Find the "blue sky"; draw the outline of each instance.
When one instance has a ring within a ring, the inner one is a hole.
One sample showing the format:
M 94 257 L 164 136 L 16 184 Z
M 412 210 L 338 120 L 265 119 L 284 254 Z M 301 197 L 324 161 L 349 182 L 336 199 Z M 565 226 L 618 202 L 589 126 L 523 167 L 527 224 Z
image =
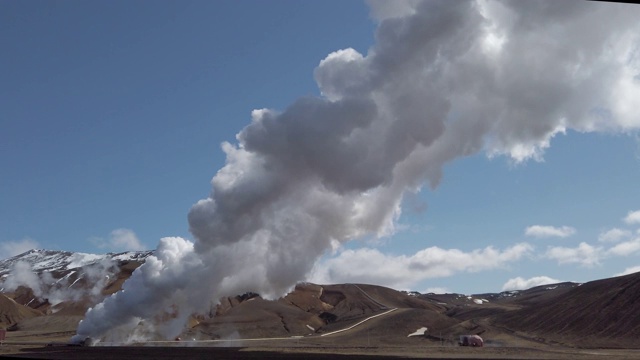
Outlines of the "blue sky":
M 298 96 L 318 93 L 311 71 L 329 51 L 355 44 L 365 50 L 372 41 L 373 26 L 364 2 L 302 3 L 291 1 L 267 3 L 261 1 L 179 2 L 91 2 L 64 2 L 2 2 L 2 72 L 1 103 L 2 135 L 2 240 L 18 240 L 28 236 L 48 248 L 93 252 L 99 250 L 86 240 L 93 236 L 106 237 L 114 228 L 132 228 L 144 244 L 152 248 L 162 236 L 189 236 L 186 215 L 191 205 L 208 194 L 210 177 L 224 164 L 224 155 L 219 149 L 221 141 L 233 140 L 236 133 L 250 121 L 251 109 L 263 107 L 284 108 Z
M 225 153 L 219 149 L 222 142 L 236 143 L 235 135 L 251 122 L 251 110 L 265 108 L 283 110 L 302 96 L 321 96 L 313 72 L 330 53 L 351 47 L 363 55 L 376 43 L 376 29 L 381 17 L 360 1 L 286 1 L 197 1 L 33 2 L 5 1 L 0 3 L 0 188 L 0 245 L 4 258 L 31 247 L 96 253 L 155 247 L 161 237 L 176 236 L 192 239 L 186 216 L 193 204 L 209 195 L 211 178 L 225 165 Z M 404 195 L 401 216 L 396 219 L 393 233 L 379 238 L 371 233 L 326 251 L 311 280 L 375 282 L 392 287 L 422 291 L 433 289 L 471 293 L 503 290 L 510 279 L 529 285 L 544 283 L 542 276 L 561 281 L 586 281 L 611 276 L 640 265 L 640 209 L 640 173 L 639 112 L 624 113 L 624 127 L 568 125 L 566 131 L 550 134 L 550 146 L 520 162 L 510 138 L 444 164 L 440 183 L 435 189 L 425 185 L 419 193 Z M 456 267 L 445 261 L 437 266 L 450 272 L 439 273 L 412 271 L 410 256 L 432 247 L 444 250 L 438 256 L 478 263 L 497 261 L 495 265 Z M 370 271 L 366 277 L 345 265 L 355 258 L 387 261 L 380 271 L 399 273 L 403 280 Z M 490 247 L 501 253 L 518 244 L 526 244 L 516 257 L 496 258 L 482 251 Z M 628 243 L 628 251 L 611 251 L 616 245 Z

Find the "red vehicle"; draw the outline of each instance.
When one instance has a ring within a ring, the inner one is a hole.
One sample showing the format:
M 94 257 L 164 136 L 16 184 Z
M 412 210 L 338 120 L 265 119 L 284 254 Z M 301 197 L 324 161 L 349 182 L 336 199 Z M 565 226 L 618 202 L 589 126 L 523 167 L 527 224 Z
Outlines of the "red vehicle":
M 483 339 L 480 336 L 476 335 L 461 335 L 459 338 L 459 345 L 461 346 L 465 346 L 482 347 L 484 343 Z

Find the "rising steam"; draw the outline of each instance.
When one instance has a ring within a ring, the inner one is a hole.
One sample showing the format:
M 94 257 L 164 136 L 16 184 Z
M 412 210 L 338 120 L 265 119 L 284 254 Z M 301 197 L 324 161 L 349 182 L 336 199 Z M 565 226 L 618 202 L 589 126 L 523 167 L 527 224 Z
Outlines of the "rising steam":
M 189 315 L 204 311 L 219 298 L 252 290 L 270 298 L 280 296 L 309 274 L 317 259 L 335 244 L 368 235 L 392 234 L 405 192 L 418 192 L 425 182 L 434 187 L 439 183 L 444 163 L 482 151 L 491 156 L 505 154 L 517 162 L 541 158 L 554 135 L 571 130 L 582 132 L 633 132 L 640 128 L 636 104 L 640 96 L 640 8 L 628 5 L 591 3 L 580 1 L 393 1 L 370 2 L 379 22 L 375 44 L 364 56 L 353 49 L 338 50 L 321 61 L 313 73 L 323 96 L 300 98 L 282 112 L 269 109 L 253 110 L 251 123 L 239 132 L 236 143 L 221 144 L 228 160 L 213 178 L 211 195 L 192 206 L 188 218 L 194 242 L 179 238 L 163 238 L 156 252 L 124 285 L 124 289 L 88 311 L 78 328 L 75 339 L 90 337 L 126 341 L 135 336 L 174 338 L 182 329 Z

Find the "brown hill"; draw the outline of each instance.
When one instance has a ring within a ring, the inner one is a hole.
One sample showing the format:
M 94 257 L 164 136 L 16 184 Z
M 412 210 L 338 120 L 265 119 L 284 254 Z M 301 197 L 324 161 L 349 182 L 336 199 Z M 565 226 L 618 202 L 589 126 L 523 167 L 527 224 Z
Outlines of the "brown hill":
M 322 334 L 350 327 L 366 318 L 395 308 L 415 310 L 411 316 L 404 315 L 403 320 L 395 319 L 401 322 L 416 323 L 407 326 L 401 333 L 403 337 L 422 326 L 438 322 L 441 328 L 449 327 L 458 322 L 441 314 L 444 309 L 428 302 L 391 289 L 379 286 L 358 284 L 319 285 L 307 283 L 296 285 L 294 290 L 282 298 L 275 301 L 267 301 L 254 294 L 249 294 L 223 299 L 216 312 L 217 316 L 210 319 L 204 319 L 184 336 L 188 338 L 203 337 L 216 339 L 278 337 L 303 336 L 311 334 Z
M 114 262 L 113 266 L 107 270 L 101 263 L 91 264 L 78 268 L 34 271 L 34 275 L 41 279 L 42 296 L 36 296 L 31 288 L 21 285 L 11 292 L 2 293 L 17 303 L 39 311 L 43 314 L 52 314 L 83 315 L 89 307 L 94 306 L 105 297 L 120 290 L 123 284 L 132 274 L 134 270 L 142 264 L 143 260 L 123 260 Z M 50 302 L 48 296 L 53 294 L 58 298 L 67 296 L 68 300 L 62 302 L 54 301 L 55 306 Z M 96 288 L 95 277 L 103 277 L 107 279 L 101 288 Z M 84 273 L 92 273 L 93 277 L 88 277 Z M 8 275 L 10 270 L 6 270 Z
M 538 301 L 529 301 L 527 305 L 521 309 L 500 314 L 495 317 L 495 323 L 511 329 L 534 333 L 543 338 L 550 338 L 561 342 L 583 347 L 640 347 L 638 340 L 640 336 L 640 273 L 589 282 L 553 297 L 542 298 Z
M 8 297 L 0 293 L 0 326 L 7 328 L 10 328 L 20 321 L 43 315 L 42 312 L 20 304 Z
M 223 314 L 201 321 L 187 337 L 215 339 L 279 337 L 286 336 L 307 335 L 325 323 L 317 316 L 281 301 L 268 301 L 258 297 L 254 297 L 235 306 Z
M 640 273 L 595 281 L 584 284 L 566 283 L 540 286 L 526 290 L 472 295 L 452 294 L 423 294 L 402 292 L 380 286 L 361 284 L 318 285 L 307 283 L 298 284 L 292 292 L 277 300 L 268 301 L 253 293 L 225 298 L 208 313 L 195 315 L 183 337 L 191 339 L 307 338 L 318 344 L 333 344 L 338 335 L 332 334 L 340 329 L 340 343 L 352 346 L 369 346 L 372 341 L 387 346 L 456 344 L 458 336 L 464 334 L 481 334 L 489 346 L 545 346 L 558 344 L 583 347 L 615 347 L 640 348 L 640 343 L 636 340 L 640 335 Z M 22 257 L 31 257 L 36 274 L 49 281 L 43 287 L 45 294 L 57 290 L 94 290 L 94 296 L 82 296 L 52 305 L 45 299 L 39 299 L 30 288 L 21 287 L 0 296 L 0 325 L 28 333 L 44 331 L 61 336 L 71 333 L 86 310 L 103 296 L 116 292 L 142 262 L 143 258 L 112 256 L 118 267 L 108 269 L 107 281 L 96 287 L 91 279 L 100 278 L 99 269 L 106 268 L 98 264 L 69 269 L 67 259 L 75 255 L 56 252 L 50 254 L 41 251 L 24 253 Z M 407 335 L 423 327 L 429 328 L 424 336 L 407 338 Z M 65 266 L 58 266 L 49 256 L 61 257 Z M 9 272 L 11 267 L 5 263 L 4 269 Z

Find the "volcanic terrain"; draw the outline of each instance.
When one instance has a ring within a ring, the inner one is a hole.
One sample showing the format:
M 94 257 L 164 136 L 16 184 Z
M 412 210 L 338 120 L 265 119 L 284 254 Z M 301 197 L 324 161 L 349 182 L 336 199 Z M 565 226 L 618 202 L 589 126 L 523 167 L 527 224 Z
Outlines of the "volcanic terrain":
M 305 353 L 321 353 L 414 356 L 429 354 L 440 357 L 519 358 L 591 358 L 596 353 L 631 358 L 640 355 L 640 342 L 640 273 L 580 284 L 564 283 L 535 287 L 527 290 L 470 295 L 456 294 L 423 294 L 364 284 L 337 284 L 327 285 L 300 283 L 287 295 L 275 300 L 267 300 L 255 293 L 248 293 L 222 299 L 207 312 L 193 315 L 178 341 L 154 338 L 129 345 L 151 345 L 185 349 L 189 345 L 193 358 L 201 355 L 194 348 L 234 347 L 245 350 Z M 0 322 L 8 330 L 1 354 L 15 353 L 27 349 L 26 355 L 43 358 L 67 358 L 72 350 L 77 358 L 97 357 L 95 350 L 79 350 L 66 346 L 87 309 L 119 289 L 151 252 L 112 254 L 101 256 L 45 251 L 33 251 L 0 262 L 0 273 L 4 286 L 0 295 Z M 478 334 L 486 341 L 483 350 L 458 347 L 458 336 Z M 31 286 L 15 285 L 15 271 L 22 271 L 17 263 L 31 270 Z M 99 345 L 127 345 L 98 343 L 103 355 L 115 351 Z M 408 336 L 426 327 L 423 335 Z M 133 353 L 144 356 L 138 346 Z M 38 349 L 48 344 L 57 346 Z

